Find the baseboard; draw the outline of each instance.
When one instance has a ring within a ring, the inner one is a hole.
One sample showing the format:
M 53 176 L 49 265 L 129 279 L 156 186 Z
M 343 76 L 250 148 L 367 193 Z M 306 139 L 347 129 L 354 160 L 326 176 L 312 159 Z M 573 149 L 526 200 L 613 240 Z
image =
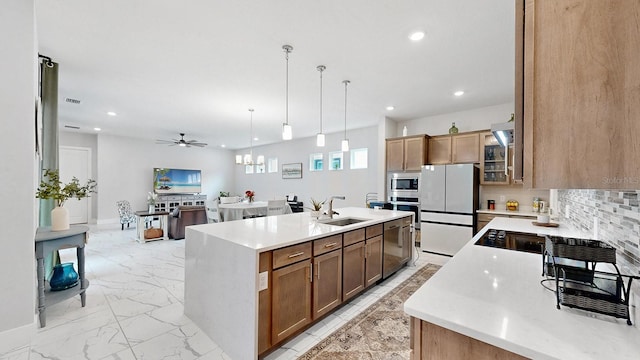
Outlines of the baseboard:
M 5 331 L 0 333 L 0 355 L 5 354 L 10 352 L 30 345 L 32 339 L 36 332 L 37 317 L 34 317 L 34 322 L 29 324 Z

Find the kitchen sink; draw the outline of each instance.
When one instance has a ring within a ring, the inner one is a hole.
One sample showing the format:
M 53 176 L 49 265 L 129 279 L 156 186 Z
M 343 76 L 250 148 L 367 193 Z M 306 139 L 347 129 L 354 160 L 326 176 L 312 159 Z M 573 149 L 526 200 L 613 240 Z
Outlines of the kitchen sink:
M 368 220 L 369 219 L 348 218 L 343 218 L 339 219 L 333 219 L 321 220 L 320 222 L 324 224 L 339 226 L 344 226 L 358 223 L 363 222 Z

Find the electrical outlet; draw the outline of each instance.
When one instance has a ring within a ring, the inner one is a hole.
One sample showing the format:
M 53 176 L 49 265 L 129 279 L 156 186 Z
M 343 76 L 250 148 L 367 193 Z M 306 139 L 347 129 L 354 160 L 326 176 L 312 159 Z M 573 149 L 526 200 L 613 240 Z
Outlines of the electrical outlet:
M 502 203 L 506 202 L 506 197 L 504 195 L 500 195 L 499 197 L 499 201 Z

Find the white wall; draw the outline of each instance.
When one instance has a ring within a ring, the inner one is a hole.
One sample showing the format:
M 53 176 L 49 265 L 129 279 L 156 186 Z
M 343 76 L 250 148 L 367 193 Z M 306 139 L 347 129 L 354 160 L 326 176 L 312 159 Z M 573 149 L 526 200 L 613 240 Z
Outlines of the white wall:
M 202 193 L 207 194 L 209 199 L 218 195 L 219 190 L 234 188 L 234 158 L 230 151 L 210 147 L 200 148 L 194 147 L 186 148 L 155 144 L 154 140 L 149 140 L 100 134 L 97 138 L 97 150 L 99 154 L 97 162 L 97 172 L 98 192 L 96 196 L 98 203 L 97 219 L 99 223 L 107 223 L 118 222 L 117 209 L 115 203 L 119 200 L 129 200 L 134 210 L 142 210 L 147 208 L 147 192 L 152 191 L 153 181 L 153 168 L 158 167 L 189 169 L 200 169 L 202 173 Z
M 427 134 L 433 136 L 447 134 L 452 122 L 455 122 L 457 128 L 462 132 L 490 129 L 491 124 L 498 123 L 507 122 L 514 111 L 514 103 L 502 104 L 458 112 L 438 115 L 398 122 L 395 136 L 401 136 L 403 127 L 407 126 L 408 135 L 423 134 Z
M 33 242 L 36 226 L 36 206 L 35 191 L 37 184 L 36 173 L 34 109 L 35 105 L 37 77 L 37 62 L 34 2 L 22 0 L 3 1 L 0 16 L 0 33 L 4 34 L 2 44 L 3 57 L 0 63 L 0 78 L 3 85 L 0 88 L 0 130 L 4 135 L 0 145 L 0 152 L 3 156 L 0 172 L 2 199 L 6 205 L 1 208 L 0 223 L 2 246 L 0 253 L 3 274 L 0 278 L 0 347 L 0 353 L 28 344 L 34 331 L 35 295 L 35 267 Z
M 273 157 L 278 157 L 278 173 L 246 174 L 242 165 L 234 165 L 236 182 L 225 190 L 242 196 L 246 190 L 253 190 L 256 194 L 256 200 L 268 200 L 294 192 L 298 197 L 298 201 L 303 201 L 305 207 L 309 206 L 311 197 L 317 200 L 322 200 L 334 195 L 346 195 L 346 200 L 338 200 L 334 201 L 334 207 L 353 206 L 361 207 L 365 205 L 365 197 L 367 192 L 376 192 L 378 187 L 378 127 L 368 127 L 363 129 L 349 130 L 347 134 L 350 144 L 350 149 L 368 148 L 368 168 L 351 170 L 350 165 L 349 153 L 344 153 L 344 169 L 340 171 L 330 171 L 326 169 L 328 162 L 328 152 L 340 151 L 340 142 L 343 137 L 343 133 L 326 134 L 326 147 L 318 148 L 315 144 L 315 137 L 304 138 L 253 148 L 254 160 L 258 154 L 264 155 L 266 159 Z M 303 174 L 301 179 L 282 179 L 281 168 L 284 163 L 302 163 Z M 309 172 L 309 156 L 313 153 L 323 153 L 325 167 L 323 171 Z M 241 154 L 247 153 L 248 149 L 236 153 Z

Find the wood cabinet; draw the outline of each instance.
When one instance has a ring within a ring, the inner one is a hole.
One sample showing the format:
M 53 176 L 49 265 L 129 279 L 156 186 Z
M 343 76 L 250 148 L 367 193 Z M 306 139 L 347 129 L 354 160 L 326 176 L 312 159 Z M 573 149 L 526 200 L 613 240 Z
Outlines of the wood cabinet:
M 365 241 L 365 288 L 373 285 L 382 278 L 383 252 L 383 238 L 381 234 Z
M 364 240 L 357 243 L 344 247 L 343 252 L 343 301 L 346 301 L 361 292 L 366 287 L 365 278 L 365 244 Z
M 637 189 L 640 185 L 640 167 L 636 164 L 640 154 L 640 146 L 636 136 L 640 131 L 640 47 L 640 2 L 636 0 L 597 1 L 589 0 L 567 0 L 547 1 L 525 0 L 524 16 L 524 186 L 536 188 L 594 188 Z
M 434 165 L 442 164 L 471 163 L 476 163 L 480 162 L 480 137 L 478 132 L 470 132 L 468 133 L 462 133 L 454 135 L 446 135 L 430 137 L 428 141 L 428 156 L 427 163 Z
M 481 143 L 480 150 L 482 154 L 480 165 L 480 183 L 483 185 L 505 185 L 510 183 L 509 158 L 509 148 L 500 145 L 492 132 L 485 132 L 480 134 L 480 139 Z
M 276 344 L 312 322 L 311 304 L 312 286 L 312 264 L 310 260 L 312 247 L 310 242 L 304 243 L 273 251 L 273 268 L 281 267 L 272 272 L 272 302 L 271 331 L 272 345 Z
M 422 165 L 424 165 L 427 158 L 427 150 L 426 145 L 427 135 L 418 135 L 408 137 L 388 139 L 386 141 L 386 163 L 387 171 L 404 171 L 411 170 L 416 171 L 420 170 Z
M 342 244 L 342 234 L 341 234 L 314 241 L 314 256 L 313 261 L 314 265 L 313 282 L 313 319 L 319 318 L 326 314 L 342 303 L 342 271 L 343 267 Z

